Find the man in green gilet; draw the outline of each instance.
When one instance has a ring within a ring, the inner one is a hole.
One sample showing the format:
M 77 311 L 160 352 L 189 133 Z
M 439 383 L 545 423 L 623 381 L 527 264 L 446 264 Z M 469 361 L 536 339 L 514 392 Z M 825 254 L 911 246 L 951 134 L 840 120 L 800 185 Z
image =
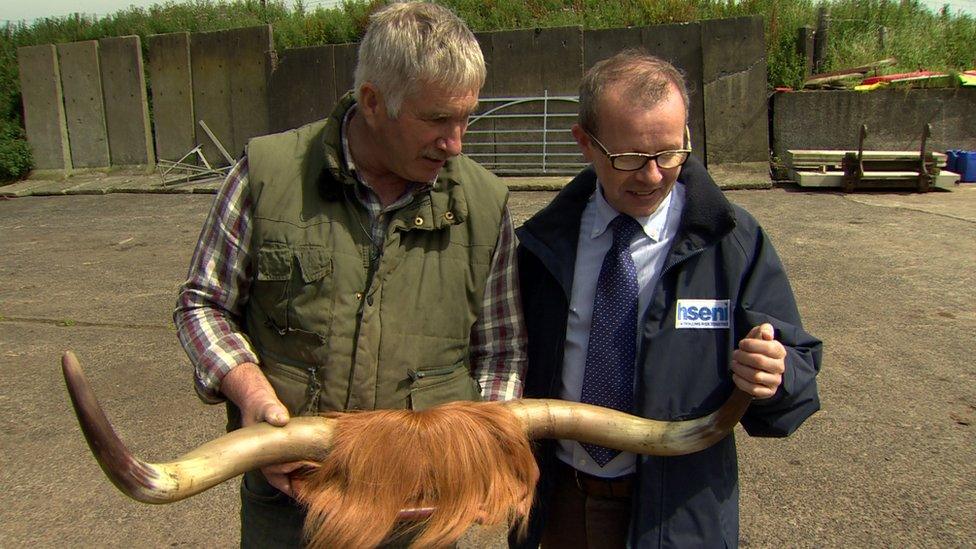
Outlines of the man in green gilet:
M 197 393 L 208 403 L 227 402 L 229 430 L 264 421 L 281 427 L 292 416 L 326 411 L 389 408 L 420 409 L 456 399 L 509 399 L 521 396 L 525 340 L 515 261 L 515 245 L 505 185 L 460 152 L 468 117 L 475 109 L 485 77 L 484 59 L 472 32 L 448 9 L 428 3 L 395 3 L 373 14 L 359 50 L 354 92 L 341 99 L 328 118 L 287 132 L 253 139 L 220 190 L 201 235 L 174 314 L 180 340 L 195 367 Z M 303 510 L 294 501 L 289 475 L 300 464 L 284 464 L 246 473 L 242 482 L 241 545 L 248 547 L 300 547 Z

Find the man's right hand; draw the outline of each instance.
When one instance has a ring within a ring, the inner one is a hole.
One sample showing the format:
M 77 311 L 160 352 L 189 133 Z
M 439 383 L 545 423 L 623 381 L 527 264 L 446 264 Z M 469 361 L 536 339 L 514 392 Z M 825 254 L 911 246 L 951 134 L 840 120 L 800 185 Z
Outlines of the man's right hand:
M 258 366 L 253 363 L 242 363 L 230 370 L 221 381 L 221 392 L 239 408 L 242 418 L 242 425 L 246 427 L 257 423 L 264 422 L 280 427 L 286 425 L 290 418 L 289 412 L 277 397 L 273 388 Z M 268 482 L 273 486 L 291 497 L 295 496 L 288 473 L 307 465 L 302 461 L 268 466 L 261 469 Z

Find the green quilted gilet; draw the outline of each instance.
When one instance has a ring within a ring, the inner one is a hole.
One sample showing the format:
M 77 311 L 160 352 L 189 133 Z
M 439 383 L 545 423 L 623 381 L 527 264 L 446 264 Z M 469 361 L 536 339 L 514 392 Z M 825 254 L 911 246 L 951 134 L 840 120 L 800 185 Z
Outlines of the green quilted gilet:
M 464 156 L 448 161 L 430 192 L 418 195 L 410 204 L 392 214 L 382 254 L 369 283 L 369 218 L 364 208 L 343 191 L 355 182 L 341 161 L 340 128 L 345 113 L 355 102 L 347 95 L 328 118 L 288 132 L 253 139 L 248 145 L 249 181 L 254 209 L 252 247 L 253 279 L 245 317 L 247 332 L 259 355 L 262 368 L 281 399 L 294 415 L 337 410 L 388 408 L 425 408 L 442 402 L 481 398 L 468 362 L 470 330 L 481 311 L 486 282 L 508 193 L 501 181 Z

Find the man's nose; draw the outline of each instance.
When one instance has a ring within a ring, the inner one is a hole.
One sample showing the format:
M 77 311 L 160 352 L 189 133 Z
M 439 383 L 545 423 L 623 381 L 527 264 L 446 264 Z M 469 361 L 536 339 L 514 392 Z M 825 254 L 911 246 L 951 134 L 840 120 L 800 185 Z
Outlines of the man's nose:
M 446 152 L 449 156 L 458 156 L 462 151 L 462 144 L 463 136 L 467 126 L 460 124 L 452 124 L 448 130 L 443 135 L 439 137 L 436 144 L 439 149 Z
M 641 182 L 653 185 L 658 185 L 663 181 L 664 177 L 661 169 L 658 165 L 656 159 L 648 159 L 647 163 L 635 173 L 635 177 Z

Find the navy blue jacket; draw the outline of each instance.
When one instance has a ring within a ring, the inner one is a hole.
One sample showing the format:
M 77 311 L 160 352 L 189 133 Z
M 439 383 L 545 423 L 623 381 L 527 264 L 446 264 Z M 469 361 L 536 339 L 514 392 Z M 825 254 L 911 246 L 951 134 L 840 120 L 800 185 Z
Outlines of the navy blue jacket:
M 772 398 L 753 403 L 740 423 L 751 436 L 786 437 L 820 407 L 815 379 L 821 360 L 821 342 L 803 330 L 791 287 L 777 254 L 755 219 L 741 208 L 729 203 L 698 160 L 690 157 L 678 178 L 686 187 L 686 202 L 677 234 L 641 324 L 637 369 L 636 412 L 643 417 L 671 421 L 700 417 L 717 409 L 732 392 L 731 353 L 751 328 L 767 321 L 774 326 L 776 337 L 787 349 L 786 370 L 780 390 Z M 667 457 L 639 456 L 630 541 L 633 547 L 735 547 L 738 543 L 738 468 L 733 434 L 711 447 L 687 456 Z M 520 227 L 518 256 L 522 296 L 527 325 L 529 361 L 524 396 L 531 398 L 557 398 L 581 215 L 596 184 L 596 174 L 588 167 L 564 188 L 549 205 Z M 730 300 L 729 329 L 675 329 L 677 299 Z M 548 508 L 555 443 L 545 440 L 536 451 L 542 473 L 527 539 L 513 545 L 535 547 L 538 543 Z

